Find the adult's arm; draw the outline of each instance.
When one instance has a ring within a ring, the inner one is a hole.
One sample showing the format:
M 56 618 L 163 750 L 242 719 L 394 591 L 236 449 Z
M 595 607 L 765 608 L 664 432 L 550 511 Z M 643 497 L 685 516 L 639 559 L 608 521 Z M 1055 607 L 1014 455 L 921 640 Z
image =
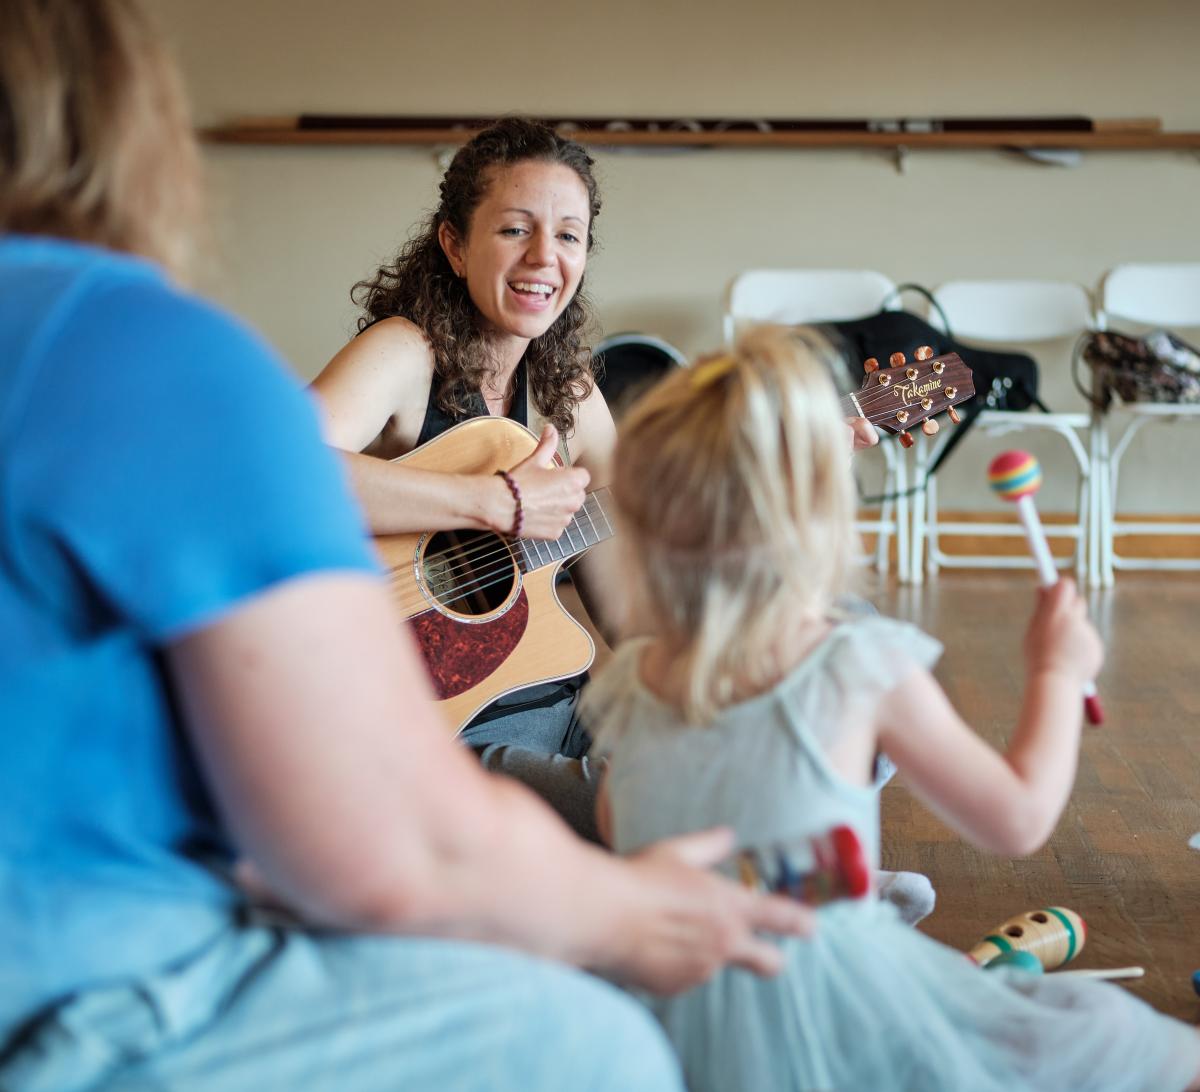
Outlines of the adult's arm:
M 433 374 L 432 351 L 420 330 L 406 319 L 394 318 L 378 322 L 353 339 L 333 358 L 312 385 L 322 406 L 325 441 L 345 455 L 354 488 L 375 534 L 389 534 L 433 530 L 476 529 L 507 533 L 514 527 L 515 501 L 504 481 L 494 475 L 464 474 L 424 470 L 361 453 L 386 430 L 414 444 L 420 431 Z M 512 471 L 523 497 L 525 537 L 556 539 L 583 501 L 587 478 L 581 471 L 554 469 L 549 463 L 558 437 L 552 436 Z
M 544 804 L 517 783 L 482 773 L 441 723 L 414 652 L 375 579 L 363 575 L 327 573 L 290 580 L 169 646 L 168 660 L 202 767 L 238 848 L 253 860 L 265 881 L 308 920 L 345 929 L 456 937 L 499 943 L 596 969 L 661 992 L 688 988 L 728 961 L 765 974 L 779 968 L 779 952 L 754 931 L 802 932 L 810 925 L 808 913 L 786 900 L 757 896 L 704 869 L 731 848 L 729 832 L 712 832 L 656 846 L 626 862 L 577 840 Z

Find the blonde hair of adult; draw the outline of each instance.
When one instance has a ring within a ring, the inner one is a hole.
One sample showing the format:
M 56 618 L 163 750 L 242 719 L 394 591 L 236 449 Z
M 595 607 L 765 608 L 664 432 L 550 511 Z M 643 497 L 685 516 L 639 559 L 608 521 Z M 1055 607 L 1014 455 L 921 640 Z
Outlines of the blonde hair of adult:
M 744 335 L 729 354 L 703 358 L 658 384 L 632 408 L 621 426 L 612 482 L 623 546 L 634 576 L 634 628 L 662 640 L 683 669 L 682 711 L 690 722 L 705 722 L 720 707 L 772 686 L 792 665 L 800 634 L 828 613 L 835 598 L 849 587 L 850 571 L 860 547 L 853 526 L 855 491 L 849 465 L 850 448 L 830 372 L 830 360 L 815 337 L 768 326 Z
M 0 230 L 62 237 L 141 255 L 161 263 L 176 275 L 186 272 L 201 216 L 200 158 L 176 67 L 155 24 L 137 0 L 0 0 Z

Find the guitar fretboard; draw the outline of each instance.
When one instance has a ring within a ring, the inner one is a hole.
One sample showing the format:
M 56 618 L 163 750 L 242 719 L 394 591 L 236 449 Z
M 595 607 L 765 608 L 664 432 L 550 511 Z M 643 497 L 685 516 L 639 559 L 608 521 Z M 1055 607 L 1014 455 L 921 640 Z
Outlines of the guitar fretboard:
M 557 540 L 551 541 L 528 539 L 517 540 L 514 544 L 518 564 L 523 572 L 530 572 L 545 566 L 577 555 L 615 534 L 605 506 L 610 504 L 608 488 L 604 488 L 588 494 L 584 503 Z

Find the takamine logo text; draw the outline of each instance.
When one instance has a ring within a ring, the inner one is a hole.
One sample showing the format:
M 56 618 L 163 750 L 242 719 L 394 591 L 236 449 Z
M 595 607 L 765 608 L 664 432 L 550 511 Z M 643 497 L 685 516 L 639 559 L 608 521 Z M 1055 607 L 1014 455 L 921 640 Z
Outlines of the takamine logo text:
M 932 378 L 922 382 L 913 381 L 911 382 L 894 384 L 892 389 L 896 397 L 900 398 L 904 404 L 908 405 L 928 395 L 942 387 L 942 378 Z

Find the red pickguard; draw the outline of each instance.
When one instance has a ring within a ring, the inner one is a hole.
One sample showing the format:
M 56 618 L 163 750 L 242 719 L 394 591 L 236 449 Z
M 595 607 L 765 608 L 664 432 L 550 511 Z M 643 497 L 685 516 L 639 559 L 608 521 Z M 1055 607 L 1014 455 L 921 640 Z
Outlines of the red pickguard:
M 518 645 L 528 625 L 529 607 L 527 595 L 523 587 L 512 605 L 503 615 L 489 621 L 469 623 L 457 621 L 432 608 L 408 619 L 433 681 L 436 695 L 439 700 L 455 697 L 481 682 L 498 669 Z

